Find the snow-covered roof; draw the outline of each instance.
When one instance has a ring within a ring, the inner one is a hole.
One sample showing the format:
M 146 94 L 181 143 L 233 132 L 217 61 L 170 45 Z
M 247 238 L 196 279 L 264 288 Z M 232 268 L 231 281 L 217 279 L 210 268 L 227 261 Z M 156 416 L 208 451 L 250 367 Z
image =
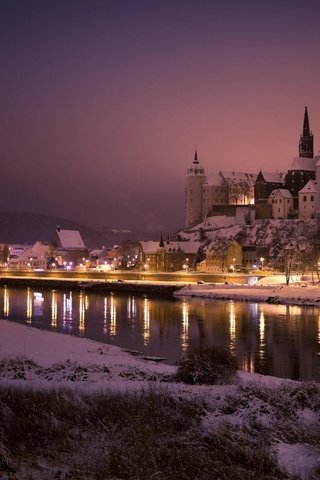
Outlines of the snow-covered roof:
M 278 172 L 271 173 L 269 172 L 261 172 L 265 181 L 269 183 L 282 183 L 282 181 L 281 174 Z
M 79 231 L 77 230 L 62 230 L 64 229 L 57 228 L 57 234 L 62 248 L 71 249 L 83 249 L 86 247 L 85 246 Z
M 33 246 L 23 251 L 19 257 L 16 259 L 20 262 L 27 262 L 32 259 L 44 259 L 48 256 L 50 249 L 49 245 L 43 243 L 39 241 L 37 241 Z
M 248 184 L 253 186 L 256 180 L 258 174 L 245 172 L 227 171 L 220 171 L 219 173 L 223 176 L 224 180 L 229 183 L 234 183 L 247 182 Z
M 270 198 L 274 198 L 278 193 L 284 198 L 289 198 L 287 199 L 293 198 L 292 195 L 289 190 L 285 189 L 276 189 L 272 191 L 269 197 Z
M 223 184 L 224 182 L 222 176 L 218 173 L 216 174 L 211 174 L 206 176 L 206 178 L 205 185 L 218 186 L 224 185 Z
M 235 216 L 228 216 L 224 215 L 216 216 L 218 215 L 207 216 L 206 218 L 202 225 L 202 227 L 214 226 L 216 228 L 223 228 L 231 226 L 235 224 Z
M 103 251 L 102 249 L 95 249 L 90 251 L 90 256 L 96 256 L 100 255 Z
M 299 194 L 312 193 L 316 193 L 317 191 L 317 182 L 313 180 L 309 180 L 307 184 L 297 193 Z
M 196 254 L 200 246 L 200 242 L 191 241 L 187 242 L 181 241 L 183 242 L 169 241 L 171 242 L 164 241 L 164 248 L 166 252 L 173 251 L 181 251 L 187 254 Z M 161 248 L 158 241 L 141 241 L 140 244 L 145 254 L 152 254 L 157 252 Z
M 315 166 L 316 162 L 315 159 L 311 158 L 302 157 L 296 156 L 295 158 L 294 156 L 290 169 L 289 167 L 289 171 L 292 170 L 313 171 L 315 171 Z

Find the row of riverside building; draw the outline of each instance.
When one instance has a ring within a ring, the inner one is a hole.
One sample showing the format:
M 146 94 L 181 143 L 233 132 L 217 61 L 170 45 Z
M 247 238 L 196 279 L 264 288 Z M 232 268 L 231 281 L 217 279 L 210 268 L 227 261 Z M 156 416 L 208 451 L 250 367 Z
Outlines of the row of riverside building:
M 234 215 L 237 207 L 244 206 L 253 218 L 260 219 L 314 218 L 320 211 L 320 195 L 318 191 L 320 184 L 320 154 L 314 156 L 314 146 L 313 135 L 310 129 L 308 111 L 305 106 L 302 134 L 300 135 L 298 156 L 294 157 L 291 165 L 287 172 L 267 172 L 260 170 L 258 174 L 254 173 L 234 171 L 220 171 L 216 174 L 206 175 L 204 169 L 199 162 L 196 150 L 192 164 L 188 170 L 185 192 L 186 214 L 186 229 L 203 222 L 208 216 L 221 215 Z

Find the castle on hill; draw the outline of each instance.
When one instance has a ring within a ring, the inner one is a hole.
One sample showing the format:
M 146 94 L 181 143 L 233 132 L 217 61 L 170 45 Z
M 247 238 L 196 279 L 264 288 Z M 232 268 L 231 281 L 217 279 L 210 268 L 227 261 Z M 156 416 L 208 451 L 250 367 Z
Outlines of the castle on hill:
M 217 174 L 206 175 L 204 170 L 199 161 L 196 150 L 193 161 L 187 172 L 187 177 L 185 193 L 186 211 L 186 229 L 204 221 L 208 216 L 219 215 L 235 215 L 240 206 L 246 211 L 246 217 L 259 219 L 274 218 L 313 218 L 320 213 L 320 155 L 314 156 L 314 145 L 313 136 L 309 123 L 308 109 L 305 107 L 302 133 L 299 141 L 298 156 L 294 157 L 291 165 L 287 172 L 282 173 L 276 172 L 267 172 L 260 170 L 258 174 L 254 173 L 221 170 Z

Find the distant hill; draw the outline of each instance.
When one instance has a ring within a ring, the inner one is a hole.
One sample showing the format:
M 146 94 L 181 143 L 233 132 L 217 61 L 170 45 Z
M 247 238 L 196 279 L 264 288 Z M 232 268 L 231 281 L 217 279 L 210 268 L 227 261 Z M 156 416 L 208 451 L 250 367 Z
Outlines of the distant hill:
M 161 232 L 147 232 L 139 231 L 132 229 L 117 229 L 109 227 L 98 227 L 96 230 L 102 234 L 107 241 L 108 245 L 112 245 L 119 244 L 123 241 L 130 241 L 135 242 L 153 240 L 155 241 L 160 239 Z
M 38 240 L 45 241 L 51 243 L 56 241 L 56 229 L 58 225 L 63 229 L 79 230 L 85 244 L 89 248 L 99 248 L 102 246 L 110 247 L 123 241 L 155 240 L 159 238 L 160 233 L 149 233 L 139 232 L 128 229 L 114 229 L 107 227 L 91 228 L 73 221 L 57 217 L 37 214 L 4 212 L 0 212 L 0 243 L 13 244 L 32 244 Z

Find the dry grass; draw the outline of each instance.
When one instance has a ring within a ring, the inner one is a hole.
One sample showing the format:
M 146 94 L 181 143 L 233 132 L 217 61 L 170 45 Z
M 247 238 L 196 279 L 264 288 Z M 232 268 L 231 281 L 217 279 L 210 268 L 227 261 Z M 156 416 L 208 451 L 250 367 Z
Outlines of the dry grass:
M 70 391 L 36 391 L 25 389 L 1 388 L 0 393 L 0 471 L 2 480 L 89 480 L 94 479 L 169 480 L 239 480 L 259 479 L 264 480 L 288 478 L 279 469 L 266 450 L 249 437 L 235 438 L 230 430 L 221 428 L 209 433 L 204 431 L 202 423 L 205 408 L 197 402 L 173 398 L 161 391 L 150 391 L 137 394 L 115 394 L 109 393 L 88 395 Z

